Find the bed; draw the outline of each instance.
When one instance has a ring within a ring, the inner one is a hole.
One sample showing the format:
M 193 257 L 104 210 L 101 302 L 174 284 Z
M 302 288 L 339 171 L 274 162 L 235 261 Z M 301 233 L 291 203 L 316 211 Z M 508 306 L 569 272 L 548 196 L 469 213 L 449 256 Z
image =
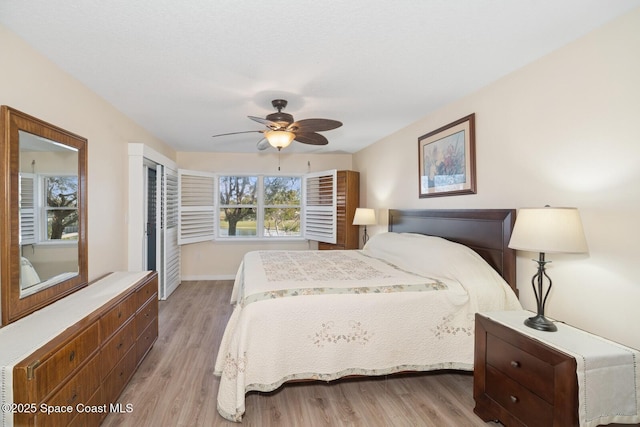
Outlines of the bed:
M 468 371 L 473 370 L 474 314 L 479 311 L 520 310 L 515 283 L 515 252 L 507 247 L 515 219 L 515 210 L 484 209 L 476 210 L 389 210 L 389 232 L 374 235 L 360 251 L 255 251 L 246 254 L 237 273 L 231 300 L 234 305 L 216 358 L 215 373 L 220 379 L 217 403 L 218 412 L 228 420 L 240 422 L 245 411 L 245 394 L 250 391 L 273 391 L 288 381 L 309 380 L 329 381 L 352 375 L 376 376 L 401 372 L 452 369 Z

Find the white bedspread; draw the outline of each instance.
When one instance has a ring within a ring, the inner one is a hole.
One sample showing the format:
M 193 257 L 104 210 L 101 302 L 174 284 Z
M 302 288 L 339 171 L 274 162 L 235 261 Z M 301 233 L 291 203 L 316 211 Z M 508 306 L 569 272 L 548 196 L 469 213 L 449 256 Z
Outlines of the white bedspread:
M 266 251 L 247 253 L 237 275 L 232 299 L 236 306 L 230 318 L 217 356 L 215 374 L 219 376 L 218 411 L 226 419 L 240 421 L 245 411 L 245 393 L 252 390 L 272 391 L 291 379 L 314 379 L 327 381 L 350 375 L 380 375 L 404 371 L 424 371 L 438 369 L 473 370 L 473 318 L 478 304 L 468 291 L 463 284 L 446 277 L 432 277 L 407 271 L 384 261 L 365 255 L 363 251 Z M 499 280 L 481 285 L 492 288 L 493 296 L 485 310 L 521 309 L 516 297 L 504 282 Z

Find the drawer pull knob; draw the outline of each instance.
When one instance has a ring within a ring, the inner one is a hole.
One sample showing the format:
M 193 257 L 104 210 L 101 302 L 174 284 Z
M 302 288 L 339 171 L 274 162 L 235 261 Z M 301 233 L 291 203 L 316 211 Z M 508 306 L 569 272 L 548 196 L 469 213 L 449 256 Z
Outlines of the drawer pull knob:
M 117 350 L 121 349 L 123 345 L 123 342 L 120 342 L 116 347 Z
M 77 393 L 74 389 L 74 393 L 68 401 L 69 404 L 72 404 L 77 398 Z
M 75 358 L 75 351 L 71 351 L 70 355 L 69 356 L 69 361 L 72 362 Z
M 515 368 L 519 368 L 520 366 L 520 362 L 516 361 L 511 361 L 510 363 L 511 367 Z
M 118 312 L 118 316 L 117 316 L 119 320 L 122 316 L 122 312 Z
M 515 396 L 511 395 L 510 398 L 511 402 L 513 403 L 517 403 L 519 399 Z

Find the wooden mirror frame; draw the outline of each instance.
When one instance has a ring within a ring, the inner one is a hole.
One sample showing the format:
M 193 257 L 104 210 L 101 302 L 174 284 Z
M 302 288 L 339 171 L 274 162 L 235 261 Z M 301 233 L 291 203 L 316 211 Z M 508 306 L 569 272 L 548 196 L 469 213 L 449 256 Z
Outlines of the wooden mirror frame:
M 0 106 L 1 119 L 0 126 L 0 199 L 3 203 L 0 213 L 0 259 L 1 275 L 0 295 L 2 326 L 6 325 L 62 298 L 88 285 L 87 225 L 87 143 L 86 139 L 7 106 Z M 20 130 L 75 148 L 78 154 L 78 274 L 33 294 L 21 298 L 20 280 L 19 213 L 18 199 L 19 189 L 20 156 L 19 135 Z

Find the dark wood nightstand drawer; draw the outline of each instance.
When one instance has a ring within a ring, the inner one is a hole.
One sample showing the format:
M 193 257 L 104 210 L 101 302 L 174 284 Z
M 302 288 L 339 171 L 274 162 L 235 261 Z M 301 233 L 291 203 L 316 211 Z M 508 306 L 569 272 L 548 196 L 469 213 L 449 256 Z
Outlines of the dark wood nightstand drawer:
M 526 425 L 533 426 L 549 426 L 553 425 L 553 406 L 517 382 L 510 378 L 491 366 L 487 366 L 486 375 L 487 375 L 486 390 L 486 394 Z
M 487 345 L 491 350 L 486 356 L 488 364 L 494 367 L 517 382 L 524 385 L 530 390 L 548 402 L 553 404 L 554 400 L 554 370 L 551 365 L 512 345 L 493 335 L 487 335 Z
M 474 369 L 474 412 L 485 421 L 498 420 L 507 427 L 517 426 L 556 427 L 578 426 L 578 386 L 576 374 L 576 361 L 572 356 L 532 338 L 518 329 L 526 328 L 523 323 L 529 313 L 524 311 L 516 312 L 497 312 L 489 314 L 497 318 L 507 318 L 512 322 L 508 326 L 482 314 L 476 314 L 475 330 Z

